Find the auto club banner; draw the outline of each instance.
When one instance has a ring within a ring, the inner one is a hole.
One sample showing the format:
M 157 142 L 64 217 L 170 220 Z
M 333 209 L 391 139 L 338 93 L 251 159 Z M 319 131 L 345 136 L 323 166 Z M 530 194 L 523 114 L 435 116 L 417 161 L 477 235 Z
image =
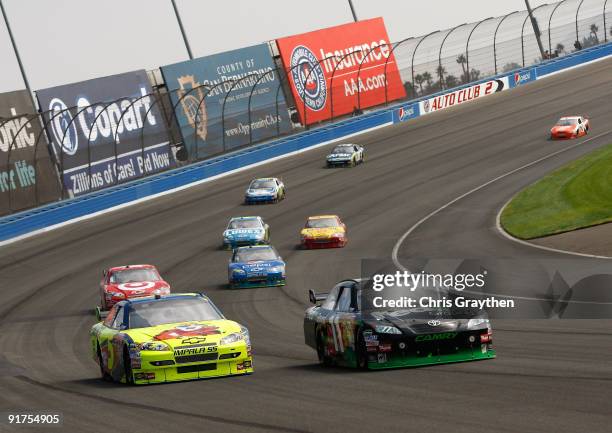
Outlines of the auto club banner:
M 165 120 L 162 116 L 160 107 L 150 85 L 146 71 L 140 70 L 36 91 L 58 166 L 63 174 L 64 186 L 72 196 L 76 196 L 173 167 L 175 163 L 170 147 Z
M 25 90 L 0 93 L 0 215 L 6 214 L 59 199 L 61 190 L 57 173 L 52 163 L 49 152 L 48 144 L 42 131 L 41 122 L 32 103 L 31 95 Z
M 263 140 L 289 131 L 290 127 L 289 117 L 280 79 L 267 43 L 258 45 L 216 54 L 170 65 L 163 66 L 161 70 L 170 94 L 186 148 L 191 159 L 201 159 L 248 144 L 250 137 L 253 142 Z
M 332 115 L 337 116 L 354 112 L 359 108 L 363 109 L 405 97 L 405 90 L 400 77 L 384 23 L 383 18 L 375 18 L 278 39 L 276 41 L 285 70 L 291 83 L 291 88 L 301 120 L 302 124 L 311 124 L 329 119 Z

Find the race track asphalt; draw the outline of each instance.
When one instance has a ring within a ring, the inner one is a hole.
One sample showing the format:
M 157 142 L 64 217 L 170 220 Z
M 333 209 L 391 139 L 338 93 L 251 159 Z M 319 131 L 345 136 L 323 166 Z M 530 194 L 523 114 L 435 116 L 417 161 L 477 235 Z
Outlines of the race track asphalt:
M 495 228 L 496 213 L 514 193 L 556 167 L 612 141 L 612 60 L 606 60 L 469 104 L 361 136 L 352 140 L 367 147 L 367 163 L 352 169 L 324 169 L 325 147 L 246 171 L 171 195 L 60 229 L 0 248 L 0 410 L 56 410 L 64 413 L 63 427 L 30 431 L 109 432 L 412 432 L 609 432 L 612 421 L 612 320 L 502 320 L 493 322 L 498 358 L 488 361 L 368 373 L 318 366 L 315 353 L 303 343 L 302 320 L 309 288 L 326 291 L 341 278 L 358 276 L 363 258 L 389 258 L 399 238 L 417 221 L 464 193 L 517 168 L 564 148 L 568 150 L 490 184 L 431 217 L 410 234 L 399 247 L 399 260 L 411 257 L 558 257 L 505 239 Z M 102 269 L 113 264 L 155 263 L 176 291 L 206 291 L 228 318 L 241 322 L 251 330 L 256 372 L 252 376 L 141 387 L 129 387 L 102 382 L 88 351 L 88 330 L 95 321 L 91 311 L 97 301 L 97 287 Z M 220 236 L 230 216 L 259 214 L 270 224 L 272 241 L 287 262 L 289 284 L 283 288 L 232 290 L 225 289 L 228 253 L 219 250 Z M 296 248 L 299 230 L 308 214 L 337 213 L 348 223 L 350 241 L 345 249 L 305 251 Z M 288 186 L 288 199 L 277 205 L 247 207 L 240 204 L 247 182 L 255 176 L 280 176 Z M 548 142 L 547 131 L 561 114 L 588 113 L 593 125 L 590 142 L 571 148 L 576 141 Z

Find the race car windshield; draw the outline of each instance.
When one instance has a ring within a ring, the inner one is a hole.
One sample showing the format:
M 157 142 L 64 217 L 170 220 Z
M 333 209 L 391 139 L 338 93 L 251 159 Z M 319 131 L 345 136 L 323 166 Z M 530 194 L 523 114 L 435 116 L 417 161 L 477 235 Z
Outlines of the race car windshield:
M 128 270 L 117 271 L 112 273 L 110 277 L 110 283 L 115 283 L 119 284 L 132 282 L 149 281 L 153 282 L 161 279 L 158 273 L 153 269 L 126 269 Z
M 231 221 L 228 228 L 231 229 L 254 229 L 261 228 L 261 225 L 258 220 L 234 220 L 236 221 Z
M 557 122 L 557 126 L 573 126 L 578 124 L 578 123 L 577 119 L 560 119 L 558 123 Z
M 212 320 L 218 320 L 223 318 L 216 308 L 209 301 L 196 297 L 186 299 L 170 299 L 162 301 L 155 301 L 133 304 L 130 310 L 129 317 L 129 329 L 151 327 L 171 323 Z
M 339 221 L 335 218 L 323 218 L 319 219 L 312 219 L 308 220 L 306 224 L 306 228 L 321 228 L 336 227 L 340 226 Z
M 349 145 L 345 145 L 341 146 L 336 146 L 333 151 L 332 153 L 334 154 L 351 153 L 352 153 L 353 149 L 353 147 Z
M 274 250 L 270 249 L 248 249 L 241 251 L 237 252 L 236 257 L 236 261 L 241 262 L 262 261 L 277 260 L 278 257 Z
M 275 188 L 276 186 L 274 181 L 272 180 L 256 180 L 251 183 L 250 189 L 262 189 Z

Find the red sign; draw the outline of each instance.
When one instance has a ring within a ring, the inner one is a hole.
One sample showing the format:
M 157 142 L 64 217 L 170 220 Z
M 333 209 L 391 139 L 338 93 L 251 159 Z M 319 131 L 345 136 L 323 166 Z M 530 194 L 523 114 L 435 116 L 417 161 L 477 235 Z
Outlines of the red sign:
M 287 75 L 291 83 L 291 88 L 302 123 L 310 124 L 329 119 L 332 115 L 337 116 L 353 112 L 357 108 L 365 108 L 383 104 L 386 98 L 390 101 L 405 97 L 405 90 L 401 80 L 384 23 L 383 18 L 375 18 L 284 38 L 276 41 Z

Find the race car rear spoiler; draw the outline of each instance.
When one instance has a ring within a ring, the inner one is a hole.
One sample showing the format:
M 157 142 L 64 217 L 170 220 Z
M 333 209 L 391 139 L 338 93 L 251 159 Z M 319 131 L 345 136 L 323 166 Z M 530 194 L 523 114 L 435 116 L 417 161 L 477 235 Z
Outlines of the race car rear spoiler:
M 327 298 L 328 294 L 329 293 L 320 293 L 318 294 L 313 291 L 315 290 L 309 289 L 308 291 L 309 295 L 309 299 L 312 304 L 316 305 L 320 302 L 325 300 Z

